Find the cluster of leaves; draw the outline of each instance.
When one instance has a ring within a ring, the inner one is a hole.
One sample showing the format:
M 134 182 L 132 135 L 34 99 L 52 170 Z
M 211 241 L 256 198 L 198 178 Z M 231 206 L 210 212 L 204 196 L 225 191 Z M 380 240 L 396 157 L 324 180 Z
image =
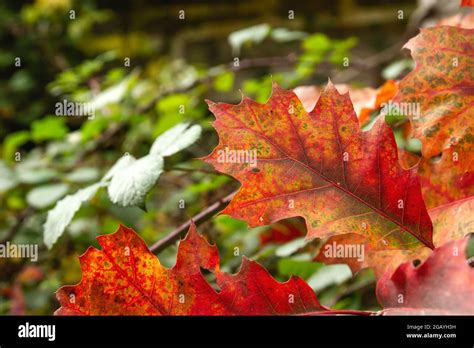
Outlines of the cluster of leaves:
M 284 283 L 279 283 L 257 262 L 244 258 L 239 273 L 232 275 L 220 270 L 218 250 L 198 234 L 193 224 L 185 239 L 180 242 L 175 266 L 171 269 L 164 268 L 135 232 L 122 226 L 113 234 L 98 237 L 102 252 L 92 247 L 81 257 L 83 277 L 79 285 L 65 286 L 58 290 L 57 297 L 62 306 L 55 313 L 59 315 L 283 315 L 354 314 L 358 311 L 332 310 L 320 304 L 311 287 L 298 277 L 293 277 Z M 467 239 L 449 243 L 434 251 L 423 265 L 417 268 L 409 263 L 401 265 L 392 276 L 381 278 L 377 285 L 377 296 L 384 308 L 379 314 L 464 314 L 473 312 L 472 300 L 474 271 L 467 263 L 464 252 L 467 245 Z M 203 276 L 201 269 L 209 270 L 215 277 L 219 292 Z M 459 288 L 457 296 L 445 296 Z M 454 257 L 453 250 L 460 250 Z M 362 311 L 358 314 L 372 314 Z
M 21 313 L 49 314 L 56 305 L 53 293 L 60 284 L 75 281 L 81 277 L 76 254 L 92 243 L 99 233 L 114 231 L 120 222 L 141 230 L 141 236 L 149 243 L 166 234 L 178 224 L 227 191 L 236 187 L 227 176 L 208 170 L 201 162 L 189 160 L 204 155 L 209 151 L 206 141 L 174 155 L 174 151 L 187 146 L 182 133 L 174 140 L 168 138 L 177 148 L 173 151 L 165 143 L 166 152 L 156 156 L 156 143 L 167 134 L 179 133 L 187 122 L 195 123 L 186 134 L 195 141 L 201 128 L 204 139 L 215 139 L 214 134 L 207 121 L 209 115 L 204 102 L 205 97 L 222 95 L 234 100 L 238 100 L 237 84 L 248 94 L 265 100 L 271 88 L 272 57 L 259 66 L 258 74 L 245 75 L 246 69 L 254 69 L 254 62 L 242 60 L 240 67 L 234 66 L 230 55 L 238 43 L 241 57 L 249 53 L 249 41 L 261 27 L 253 27 L 230 34 L 229 64 L 210 65 L 193 63 L 171 56 L 162 42 L 169 39 L 141 30 L 132 30 L 128 33 L 117 29 L 125 14 L 103 8 L 94 0 L 72 4 L 70 0 L 59 0 L 52 3 L 41 1 L 25 4 L 0 4 L 0 40 L 7 49 L 0 54 L 0 67 L 6 78 L 0 84 L 0 137 L 0 245 L 7 241 L 40 245 L 40 259 L 30 273 L 27 259 L 0 258 L 0 313 Z M 278 58 L 286 67 L 301 62 L 313 36 L 324 36 L 330 45 L 339 43 L 321 34 L 313 34 L 266 26 L 268 33 L 259 44 L 278 44 L 281 49 L 293 52 L 291 56 Z M 260 235 L 270 228 L 248 231 L 245 225 L 234 219 L 217 218 L 214 230 L 231 251 L 236 244 L 246 253 L 256 253 L 260 248 Z M 55 103 L 65 101 L 91 103 L 96 112 L 93 117 L 59 117 L 55 115 Z M 287 86 L 304 80 L 292 70 L 281 72 L 277 69 L 274 78 Z M 172 246 L 160 254 L 167 264 L 172 264 L 177 249 Z M 225 265 L 230 268 L 236 267 L 236 257 L 226 252 Z M 350 53 L 339 48 L 339 52 L 349 57 Z M 326 63 L 329 57 L 323 56 L 319 63 Z M 161 173 L 160 185 L 154 185 Z M 312 64 L 314 74 L 319 65 Z M 160 230 L 155 229 L 159 220 Z
M 393 102 L 420 104 L 421 114 L 403 115 L 410 119 L 414 136 L 422 141 L 422 157 L 415 160 L 404 152 L 399 153 L 392 129 L 384 120 L 391 115 L 380 113 L 367 131 L 362 131 L 349 94 L 340 94 L 331 82 L 322 91 L 313 109 L 306 109 L 294 92 L 282 89 L 275 82 L 270 99 L 264 105 L 246 97 L 237 105 L 208 102 L 210 110 L 217 117 L 213 125 L 219 136 L 219 144 L 205 160 L 218 170 L 231 176 L 241 183 L 240 189 L 222 213 L 246 222 L 252 227 L 267 225 L 289 218 L 303 217 L 307 230 L 306 239 L 327 238 L 316 257 L 317 261 L 328 263 L 348 263 L 354 272 L 366 267 L 374 268 L 378 277 L 376 295 L 383 308 L 378 314 L 474 314 L 474 270 L 468 263 L 468 243 L 474 200 L 472 80 L 472 41 L 473 29 L 445 26 L 425 29 L 407 44 L 417 64 L 416 69 L 400 81 Z M 84 277 L 78 285 L 62 287 L 56 294 L 62 306 L 56 314 L 239 315 L 337 314 L 355 312 L 332 309 L 320 304 L 310 286 L 297 276 L 280 284 L 259 264 L 244 258 L 239 273 L 232 275 L 221 271 L 216 247 L 209 245 L 192 224 L 187 236 L 179 245 L 176 264 L 171 270 L 164 268 L 134 231 L 121 226 L 115 234 L 98 237 L 102 251 L 91 248 L 80 258 Z M 243 151 L 257 152 L 257 164 L 222 160 L 222 153 Z M 324 252 L 333 245 L 361 247 L 366 252 L 360 261 L 358 256 Z M 217 291 L 202 274 L 201 268 L 210 271 L 216 279 Z M 421 265 L 414 267 L 413 260 L 423 261 Z M 433 155 L 442 157 L 439 161 L 432 162 Z M 437 50 L 430 49 L 434 42 Z
M 15 125 L 1 144 L 0 179 L 0 238 L 21 243 L 44 243 L 50 250 L 42 252 L 40 266 L 27 266 L 25 260 L 0 260 L 0 299 L 0 312 L 23 313 L 50 313 L 57 305 L 50 294 L 61 285 L 83 279 L 77 286 L 65 286 L 56 293 L 61 305 L 58 314 L 143 314 L 164 315 L 307 314 L 350 313 L 350 309 L 367 309 L 359 314 L 434 313 L 471 313 L 473 273 L 466 260 L 468 239 L 461 238 L 472 231 L 474 161 L 472 145 L 472 32 L 472 15 L 442 26 L 426 29 L 408 43 L 417 69 L 400 81 L 389 80 L 379 89 L 341 85 L 292 87 L 326 78 L 333 70 L 345 69 L 356 39 L 333 39 L 321 33 L 311 34 L 263 24 L 232 33 L 229 37 L 230 52 L 241 59 L 213 67 L 160 56 L 143 60 L 160 45 L 150 35 L 130 33 L 119 48 L 106 45 L 121 40 L 120 33 L 97 38 L 91 27 L 114 19 L 115 13 L 95 8 L 90 1 L 76 7 L 81 14 L 75 21 L 63 20 L 71 1 L 62 0 L 49 7 L 41 1 L 23 7 L 20 21 L 28 32 L 39 32 L 55 44 L 63 34 L 68 36 L 68 49 L 44 46 L 40 52 L 68 51 L 67 56 L 53 57 L 58 64 L 41 105 L 14 99 L 22 93 L 2 93 L 15 110 L 0 109 L 9 122 L 18 122 L 7 115 L 28 113 L 24 127 Z M 176 226 L 237 187 L 237 180 L 242 186 L 225 211 L 200 230 L 220 247 L 210 246 L 192 224 L 188 235 L 177 247 L 170 242 L 165 250 L 146 247 L 161 237 L 168 238 Z M 96 110 L 95 118 L 85 119 L 52 116 L 52 100 L 91 102 Z M 203 161 L 190 159 L 206 155 L 215 142 L 215 131 L 208 125 L 205 98 L 239 100 L 239 86 L 246 96 L 239 105 L 207 103 L 217 119 L 213 124 L 219 136 L 219 146 L 204 160 L 220 172 L 215 172 Z M 287 56 L 244 60 L 245 54 L 271 42 L 291 49 Z M 256 152 L 257 164 L 220 162 L 219 150 Z M 382 111 L 386 102 L 419 103 L 422 118 Z M 363 258 L 324 254 L 334 244 L 365 250 Z M 392 80 L 414 63 L 405 58 L 385 68 L 383 76 Z M 97 234 L 113 232 L 120 223 L 133 227 L 140 235 L 122 226 L 116 233 L 98 237 L 102 251 L 91 247 L 77 262 L 77 253 L 90 245 Z M 458 287 L 464 288 L 458 299 L 446 298 L 445 293 L 454 293 Z M 245 75 L 256 63 L 262 75 Z M 21 75 L 7 87 L 21 86 Z M 22 90 L 29 98 L 36 84 Z M 199 143 L 182 152 L 202 135 Z M 425 262 L 414 268 L 413 260 Z M 133 61 L 126 66 L 124 56 Z

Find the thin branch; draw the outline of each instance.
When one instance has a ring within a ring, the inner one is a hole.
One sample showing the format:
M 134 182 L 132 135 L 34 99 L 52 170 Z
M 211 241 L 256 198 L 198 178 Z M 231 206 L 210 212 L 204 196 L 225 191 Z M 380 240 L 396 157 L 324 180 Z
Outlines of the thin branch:
M 357 57 L 352 58 L 353 66 L 347 69 L 339 71 L 334 75 L 333 80 L 338 83 L 347 82 L 354 78 L 358 75 L 363 71 L 368 71 L 377 67 L 389 61 L 399 54 L 402 47 L 402 42 L 398 42 L 384 50 L 371 56 L 363 58 Z
M 224 206 L 228 204 L 236 192 L 233 192 L 228 195 L 214 203 L 181 225 L 166 236 L 160 240 L 155 243 L 149 248 L 152 253 L 158 253 L 174 243 L 184 235 L 187 231 L 192 221 L 197 225 L 207 220 L 211 217 L 217 212 L 221 210 Z
M 138 110 L 139 113 L 143 113 L 151 110 L 160 99 L 168 95 L 176 93 L 182 93 L 192 89 L 202 83 L 207 83 L 209 82 L 220 74 L 225 71 L 239 71 L 256 68 L 267 67 L 278 67 L 291 65 L 297 62 L 297 56 L 295 54 L 291 54 L 282 57 L 280 56 L 268 57 L 241 59 L 236 67 L 232 61 L 226 64 L 222 64 L 209 68 L 207 74 L 194 80 L 191 84 L 182 87 L 174 88 L 164 91 L 156 96 L 147 104 Z
M 75 164 L 82 161 L 88 156 L 107 144 L 107 142 L 115 137 L 115 135 L 119 133 L 126 125 L 126 123 L 112 123 L 106 130 L 106 131 L 102 133 L 93 146 L 81 152 L 75 160 Z
M 335 315 L 339 314 L 348 315 L 369 316 L 376 315 L 377 313 L 378 312 L 359 310 L 329 310 L 325 311 L 321 311 L 307 312 L 299 315 L 302 316 L 309 316 L 328 315 Z
M 361 290 L 374 284 L 374 282 L 371 278 L 370 280 L 362 282 L 359 284 L 353 284 L 345 289 L 344 288 L 343 292 L 337 295 L 333 298 L 332 299 L 329 305 L 331 307 L 335 305 L 339 300 L 357 291 Z
M 209 82 L 223 72 L 231 70 L 236 71 L 262 67 L 281 66 L 293 65 L 297 61 L 297 57 L 293 54 L 289 54 L 288 56 L 282 57 L 269 57 L 245 59 L 241 60 L 238 66 L 234 66 L 233 62 L 219 65 L 209 69 L 208 73 L 200 78 L 197 79 L 192 83 L 188 85 L 169 89 L 162 92 L 157 95 L 148 103 L 137 110 L 139 114 L 148 112 L 153 109 L 156 103 L 162 98 L 175 93 L 184 93 L 196 87 L 200 84 Z M 127 123 L 123 122 L 121 123 L 114 123 L 103 133 L 99 137 L 92 147 L 85 150 L 78 156 L 75 163 L 78 163 L 91 154 L 102 147 L 125 127 Z

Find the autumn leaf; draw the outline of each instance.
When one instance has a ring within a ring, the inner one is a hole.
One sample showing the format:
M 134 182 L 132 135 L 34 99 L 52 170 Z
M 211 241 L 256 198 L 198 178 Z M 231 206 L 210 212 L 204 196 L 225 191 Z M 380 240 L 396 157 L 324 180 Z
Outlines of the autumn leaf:
M 459 145 L 454 145 L 443 151 L 441 158 L 437 160 L 431 159 L 421 158 L 405 151 L 399 150 L 399 159 L 402 166 L 407 169 L 418 163 L 418 174 L 421 186 L 423 197 L 428 208 L 432 208 L 453 202 L 470 196 L 474 196 L 474 152 L 463 151 Z
M 474 12 L 470 12 L 472 13 L 459 13 L 452 16 L 446 18 L 442 18 L 441 20 L 437 22 L 437 26 L 453 26 L 465 28 L 470 29 L 474 29 Z
M 378 97 L 378 92 L 376 89 L 369 87 L 358 88 L 350 86 L 346 84 L 336 84 L 335 87 L 339 93 L 343 94 L 349 92 L 350 98 L 354 107 L 355 112 L 359 119 L 359 124 L 362 125 L 366 123 L 367 109 L 372 108 L 372 106 L 376 101 Z M 313 110 L 320 95 L 324 88 L 319 86 L 299 86 L 293 90 L 303 105 L 306 111 L 309 112 Z
M 376 98 L 373 104 L 366 107 L 362 108 L 359 114 L 359 124 L 363 125 L 370 121 L 370 114 L 374 111 L 378 109 L 384 105 L 382 104 L 389 102 L 396 94 L 398 90 L 398 86 L 396 82 L 392 80 L 387 80 L 376 92 Z
M 393 101 L 401 110 L 404 105 L 408 111 L 411 106 L 412 111 L 405 114 L 411 121 L 415 138 L 421 139 L 423 156 L 429 158 L 437 155 L 453 144 L 458 144 L 466 151 L 473 151 L 474 137 L 473 138 L 474 104 L 474 71 L 473 41 L 474 29 L 445 26 L 422 29 L 419 35 L 410 40 L 404 47 L 410 50 L 413 58 L 416 62 L 416 68 L 399 82 L 399 92 Z
M 474 7 L 474 0 L 461 0 L 461 7 Z
M 470 266 L 466 258 L 466 250 L 468 242 L 468 237 L 458 241 L 452 241 L 435 250 L 424 263 L 416 267 L 411 262 L 400 265 L 392 275 L 386 275 L 377 282 L 376 292 L 379 303 L 385 308 L 383 314 L 431 314 L 474 314 L 474 268 Z
M 296 238 L 303 237 L 305 233 L 305 226 L 304 222 L 299 219 L 290 219 L 286 220 L 280 221 L 272 225 L 270 229 L 260 234 L 260 244 L 263 246 L 271 243 L 280 244 L 291 241 Z
M 170 269 L 163 267 L 156 256 L 150 252 L 142 239 L 131 229 L 122 226 L 114 233 L 97 237 L 102 250 L 90 248 L 80 258 L 83 277 L 78 285 L 61 287 L 56 294 L 61 306 L 54 314 L 61 315 L 270 315 L 295 314 L 325 310 L 319 303 L 312 289 L 301 278 L 293 277 L 285 283 L 277 282 L 261 265 L 244 257 L 239 273 L 232 275 L 220 271 L 217 246 L 209 245 L 192 224 L 186 238 L 179 243 L 176 265 Z M 218 291 L 202 275 L 201 268 L 213 273 L 216 278 Z
M 376 276 L 379 277 L 388 272 L 392 272 L 403 262 L 418 260 L 422 261 L 430 255 L 431 249 L 424 247 L 416 249 L 402 250 L 372 250 L 363 236 L 356 234 L 345 234 L 330 237 L 321 247 L 313 261 L 329 264 L 346 264 L 350 267 L 353 274 L 364 268 L 373 268 Z M 434 244 L 438 247 L 450 241 L 460 239 L 470 233 L 474 232 L 474 197 L 469 197 L 452 203 L 429 210 L 430 216 L 433 222 L 434 229 L 433 236 Z M 358 254 L 362 250 L 362 255 Z
M 223 213 L 248 222 L 251 227 L 269 224 L 285 218 L 300 216 L 305 219 L 308 231 L 307 238 L 326 237 L 337 234 L 356 233 L 365 236 L 373 249 L 415 248 L 423 244 L 432 248 L 432 225 L 424 204 L 415 168 L 403 171 L 398 162 L 396 144 L 391 130 L 380 118 L 367 133 L 361 131 L 348 94 L 340 94 L 330 82 L 322 93 L 313 111 L 307 113 L 294 92 L 283 90 L 274 83 L 272 96 L 265 105 L 245 97 L 239 105 L 207 103 L 216 117 L 214 124 L 220 139 L 219 144 L 205 160 L 219 171 L 230 175 L 240 181 L 242 186 Z
M 357 88 L 344 84 L 336 84 L 335 86 L 339 93 L 345 93 L 349 92 L 349 94 L 360 124 L 362 126 L 366 124 L 370 121 L 370 114 L 381 107 L 383 103 L 387 102 L 393 98 L 398 91 L 398 87 L 396 82 L 392 80 L 387 80 L 380 88 L 376 89 L 369 87 Z M 306 111 L 312 111 L 323 89 L 322 87 L 316 86 L 299 86 L 293 90 L 303 105 Z

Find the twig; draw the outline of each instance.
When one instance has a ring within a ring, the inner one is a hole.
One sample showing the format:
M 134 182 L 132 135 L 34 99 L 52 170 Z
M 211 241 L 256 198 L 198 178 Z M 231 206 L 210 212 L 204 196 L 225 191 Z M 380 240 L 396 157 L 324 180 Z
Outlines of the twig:
M 156 253 L 161 251 L 169 246 L 178 240 L 181 236 L 185 234 L 189 227 L 192 221 L 197 225 L 205 221 L 228 204 L 236 192 L 233 192 L 209 206 L 204 210 L 197 214 L 174 230 L 165 237 L 155 243 L 149 248 L 151 252 Z
M 376 312 L 360 310 L 329 310 L 325 311 L 321 311 L 307 312 L 299 315 L 302 316 L 308 316 L 327 315 L 335 315 L 339 314 L 350 315 L 369 316 L 376 315 Z
M 237 66 L 232 62 L 215 66 L 209 69 L 207 74 L 195 80 L 189 85 L 182 87 L 169 89 L 160 93 L 156 96 L 147 104 L 139 109 L 138 112 L 141 113 L 146 112 L 152 109 L 158 100 L 170 94 L 177 93 L 183 93 L 193 88 L 202 83 L 207 83 L 224 71 L 238 71 L 263 67 L 272 67 L 287 66 L 297 62 L 297 58 L 295 54 L 290 54 L 283 57 L 278 56 L 272 57 L 250 58 L 241 60 Z
M 101 135 L 91 148 L 85 150 L 79 154 L 74 163 L 80 163 L 86 157 L 102 147 L 103 146 L 126 126 L 126 123 L 112 123 L 107 130 L 103 133 Z
M 197 79 L 192 83 L 188 85 L 169 89 L 162 92 L 157 95 L 148 103 L 137 110 L 138 113 L 145 113 L 153 109 L 156 103 L 162 98 L 175 93 L 184 93 L 196 87 L 202 83 L 207 83 L 224 71 L 232 70 L 237 71 L 260 67 L 281 66 L 290 65 L 296 62 L 298 58 L 293 54 L 283 57 L 269 57 L 246 59 L 241 60 L 236 68 L 233 62 L 219 65 L 209 69 L 209 73 Z M 103 133 L 100 136 L 92 147 L 83 151 L 77 158 L 75 163 L 79 163 L 86 157 L 104 145 L 117 134 L 126 126 L 126 122 L 114 123 Z
M 350 294 L 365 288 L 374 284 L 374 281 L 371 279 L 358 284 L 354 284 L 350 286 L 343 290 L 343 292 L 337 295 L 332 299 L 330 304 L 328 306 L 332 306 L 336 304 L 340 299 L 349 295 Z
M 399 53 L 402 47 L 402 43 L 399 42 L 374 55 L 364 58 L 354 57 L 353 62 L 354 67 L 349 68 L 341 71 L 335 74 L 333 78 L 334 81 L 340 83 L 349 81 L 355 77 L 363 71 L 370 70 L 382 64 L 391 60 L 395 56 Z

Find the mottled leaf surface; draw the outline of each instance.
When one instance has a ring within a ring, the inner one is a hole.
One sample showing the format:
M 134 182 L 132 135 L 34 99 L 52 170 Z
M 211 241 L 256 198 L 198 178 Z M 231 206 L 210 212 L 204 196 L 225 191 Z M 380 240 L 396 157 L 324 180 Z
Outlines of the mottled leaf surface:
M 412 56 L 416 62 L 416 68 L 399 82 L 399 92 L 393 101 L 401 106 L 419 106 L 419 114 L 414 113 L 404 115 L 410 118 L 413 128 L 414 136 L 421 140 L 423 156 L 429 158 L 437 155 L 453 144 L 460 144 L 467 151 L 474 151 L 474 113 L 473 109 L 474 101 L 474 54 L 474 29 L 446 26 L 440 26 L 429 28 L 421 29 L 421 33 L 409 41 L 404 47 L 410 50 Z
M 348 94 L 340 94 L 330 82 L 322 93 L 312 112 L 308 113 L 294 93 L 274 85 L 271 98 L 264 105 L 245 97 L 239 105 L 209 103 L 210 109 L 216 117 L 214 124 L 220 139 L 219 144 L 205 160 L 218 170 L 234 177 L 243 185 L 223 213 L 248 222 L 251 227 L 272 223 L 285 218 L 300 216 L 305 219 L 308 231 L 307 238 L 325 237 L 337 234 L 354 233 L 364 235 L 373 249 L 415 248 L 423 244 L 432 247 L 432 225 L 424 204 L 415 169 L 403 170 L 398 163 L 396 144 L 391 130 L 380 118 L 367 133 L 361 131 Z M 256 161 L 245 161 L 251 158 L 256 155 Z
M 418 174 L 424 199 L 428 208 L 433 208 L 466 198 L 470 196 L 474 196 L 474 152 L 469 151 L 465 151 L 458 145 L 454 145 L 443 151 L 440 159 L 428 159 L 414 155 L 405 151 L 399 151 L 399 157 L 402 167 L 409 168 L 417 163 L 418 165 Z
M 193 224 L 190 228 L 187 237 L 179 243 L 176 265 L 170 269 L 163 267 L 156 256 L 150 252 L 142 239 L 131 229 L 122 226 L 114 233 L 97 237 L 102 249 L 89 248 L 81 257 L 82 279 L 80 283 L 74 286 L 64 286 L 57 291 L 57 297 L 61 305 L 55 314 L 62 315 L 271 315 L 296 314 L 327 309 L 320 305 L 312 289 L 301 278 L 293 277 L 285 283 L 277 282 L 261 265 L 244 257 L 239 273 L 232 275 L 219 271 L 219 259 L 217 247 L 211 245 L 198 233 Z M 213 287 L 202 274 L 201 269 L 207 270 L 214 274 L 217 284 Z
M 314 260 L 318 262 L 322 262 L 326 264 L 347 264 L 351 269 L 353 273 L 365 268 L 373 268 L 377 278 L 387 272 L 392 272 L 403 262 L 418 260 L 425 260 L 430 254 L 431 250 L 427 247 L 405 250 L 373 250 L 362 235 L 354 234 L 345 234 L 330 237 L 321 247 Z M 434 231 L 433 238 L 435 246 L 439 247 L 450 241 L 460 239 L 470 233 L 474 233 L 474 197 L 469 197 L 452 203 L 429 210 L 429 213 L 433 221 Z M 356 252 L 362 249 L 364 253 L 362 259 Z M 338 250 L 342 250 L 342 254 L 333 253 Z

